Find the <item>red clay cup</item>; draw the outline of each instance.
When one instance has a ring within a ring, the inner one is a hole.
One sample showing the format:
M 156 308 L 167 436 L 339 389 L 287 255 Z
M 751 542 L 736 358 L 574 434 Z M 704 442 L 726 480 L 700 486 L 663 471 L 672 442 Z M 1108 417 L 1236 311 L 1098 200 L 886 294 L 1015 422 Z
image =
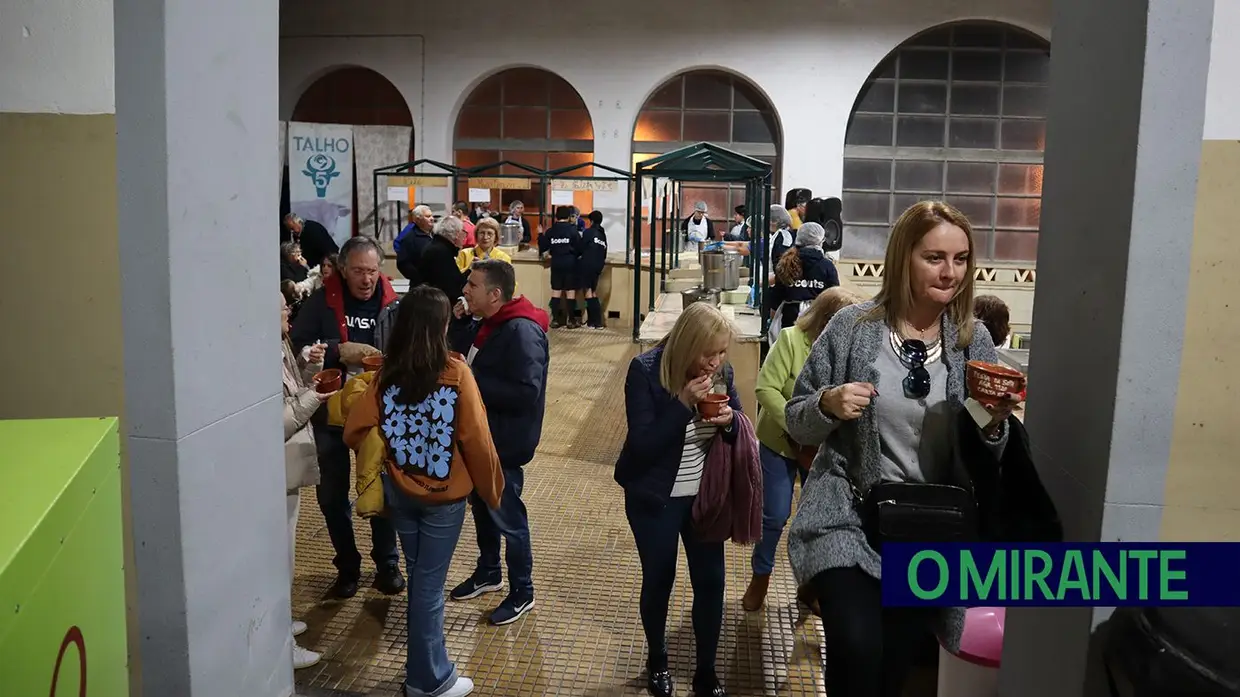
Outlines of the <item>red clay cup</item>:
M 707 419 L 715 418 L 720 415 L 724 405 L 728 404 L 729 398 L 727 394 L 709 394 L 698 403 L 698 410 L 701 416 Z
M 338 369 L 329 369 L 318 373 L 314 376 L 313 381 L 316 391 L 321 394 L 326 394 L 334 392 L 342 388 L 342 372 Z
M 1003 365 L 974 360 L 968 362 L 966 378 L 970 397 L 985 405 L 994 406 L 1002 402 L 1008 394 L 1022 394 L 1026 387 L 1026 376 L 1019 371 Z
M 384 363 L 384 356 L 381 355 L 377 356 L 371 356 L 364 358 L 362 362 L 363 364 L 364 372 L 376 372 L 380 370 Z

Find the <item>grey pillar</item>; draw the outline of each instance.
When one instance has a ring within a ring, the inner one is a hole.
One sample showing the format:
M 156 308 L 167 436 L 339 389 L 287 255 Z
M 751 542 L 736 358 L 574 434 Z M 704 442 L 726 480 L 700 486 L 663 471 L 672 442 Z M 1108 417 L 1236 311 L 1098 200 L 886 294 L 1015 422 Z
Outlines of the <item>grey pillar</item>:
M 290 587 L 284 485 L 275 241 L 279 195 L 272 171 L 277 132 L 278 4 L 276 0 L 118 0 L 114 1 L 118 187 L 125 371 L 125 401 L 137 580 L 141 693 L 147 697 L 284 697 L 292 692 L 289 622 Z
M 1054 5 L 1049 118 L 1027 423 L 1040 472 L 1060 511 L 1070 541 L 1157 541 L 1176 401 L 1211 38 L 1213 0 L 1057 0 Z M 1008 610 L 1001 685 L 1004 696 L 1092 695 L 1091 636 L 1109 610 Z

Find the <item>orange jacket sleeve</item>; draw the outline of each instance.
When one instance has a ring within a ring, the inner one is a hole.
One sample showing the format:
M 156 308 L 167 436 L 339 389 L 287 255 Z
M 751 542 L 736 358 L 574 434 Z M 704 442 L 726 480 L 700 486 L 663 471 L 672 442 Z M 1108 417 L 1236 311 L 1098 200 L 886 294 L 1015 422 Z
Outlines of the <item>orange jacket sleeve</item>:
M 348 446 L 355 451 L 359 450 L 370 431 L 380 425 L 380 417 L 377 390 L 377 382 L 372 382 L 363 392 L 359 390 L 349 394 L 342 394 L 342 409 L 345 413 L 345 421 L 343 439 Z
M 494 445 L 481 395 L 471 371 L 467 368 L 463 373 L 460 385 L 460 405 L 458 413 L 459 445 L 466 469 L 474 483 L 476 493 L 492 509 L 498 509 L 505 482 L 500 461 Z

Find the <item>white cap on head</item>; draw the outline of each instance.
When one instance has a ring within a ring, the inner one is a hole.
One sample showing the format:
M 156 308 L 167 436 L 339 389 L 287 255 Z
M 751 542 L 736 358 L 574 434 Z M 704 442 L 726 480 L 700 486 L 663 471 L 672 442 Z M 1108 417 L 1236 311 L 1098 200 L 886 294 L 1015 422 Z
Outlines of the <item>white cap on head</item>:
M 694 211 L 705 213 L 708 209 L 707 204 L 703 201 L 697 201 L 694 205 Z

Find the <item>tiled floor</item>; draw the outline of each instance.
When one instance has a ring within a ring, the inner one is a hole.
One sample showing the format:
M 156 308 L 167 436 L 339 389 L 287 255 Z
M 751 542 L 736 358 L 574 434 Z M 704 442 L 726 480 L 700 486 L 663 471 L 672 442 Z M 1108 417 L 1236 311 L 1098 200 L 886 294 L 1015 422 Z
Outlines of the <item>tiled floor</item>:
M 550 385 L 542 442 L 535 460 L 527 468 L 525 498 L 531 517 L 538 607 L 519 623 L 501 628 L 489 627 L 484 619 L 499 593 L 462 603 L 448 602 L 446 624 L 449 654 L 477 686 L 475 694 L 514 697 L 541 695 L 586 695 L 594 697 L 645 694 L 642 681 L 646 648 L 637 612 L 640 578 L 638 560 L 623 512 L 621 489 L 612 480 L 612 468 L 625 433 L 623 386 L 628 360 L 634 350 L 625 332 L 580 330 L 552 332 Z M 404 672 L 406 597 L 388 598 L 369 588 L 347 601 L 324 601 L 323 596 L 334 575 L 330 543 L 311 491 L 306 491 L 300 521 L 293 613 L 311 626 L 301 643 L 326 655 L 321 665 L 297 672 L 298 685 L 311 695 L 330 690 L 350 694 L 399 695 Z M 728 545 L 728 589 L 718 670 L 732 696 L 821 695 L 820 630 L 816 619 L 798 620 L 791 577 L 782 543 L 766 611 L 745 614 L 739 603 L 749 577 L 749 548 Z M 679 694 L 688 694 L 693 662 L 688 579 L 683 554 L 669 620 L 672 667 Z M 448 582 L 451 586 L 471 572 L 477 551 L 468 515 Z M 359 520 L 357 534 L 365 556 L 370 531 Z

